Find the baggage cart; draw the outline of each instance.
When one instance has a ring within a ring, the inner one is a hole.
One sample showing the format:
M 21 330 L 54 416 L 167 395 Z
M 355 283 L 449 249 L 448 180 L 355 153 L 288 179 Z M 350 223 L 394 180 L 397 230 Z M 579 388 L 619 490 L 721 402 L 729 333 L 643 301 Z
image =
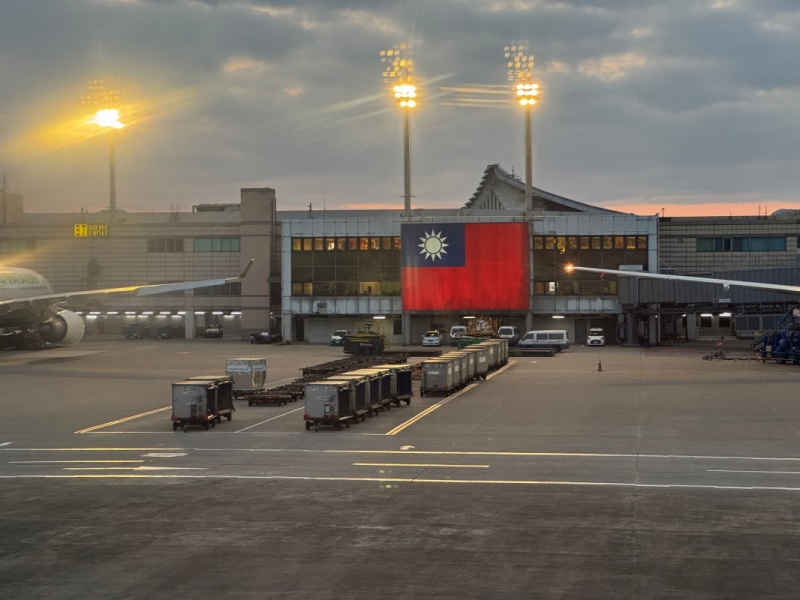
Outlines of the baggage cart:
M 235 398 L 246 397 L 249 395 L 257 394 L 264 391 L 266 380 L 266 358 L 229 358 L 226 362 L 226 374 L 230 375 L 233 379 L 233 394 Z
M 406 405 L 410 405 L 411 399 L 414 395 L 413 390 L 413 369 L 411 365 L 407 364 L 381 364 L 381 368 L 391 369 L 395 375 L 393 385 L 392 395 L 395 400 L 397 407 L 402 400 Z
M 421 364 L 420 396 L 428 394 L 437 393 L 448 395 L 457 389 L 460 385 L 460 360 L 453 358 L 438 358 L 422 361 Z
M 309 382 L 305 386 L 305 410 L 304 414 L 305 428 L 309 431 L 313 426 L 317 430 L 320 425 L 332 426 L 338 430 L 344 425 L 349 428 L 350 421 L 354 419 L 352 406 L 353 400 L 350 393 L 350 384 L 345 381 L 323 381 Z
M 214 426 L 219 417 L 216 411 L 216 385 L 213 381 L 195 380 L 184 380 L 172 384 L 172 419 L 173 431 L 181 427 L 186 431 L 190 425 L 197 425 L 206 430 Z
M 356 421 L 360 418 L 363 422 L 367 416 L 372 417 L 373 415 L 370 405 L 370 378 L 365 375 L 343 374 L 338 374 L 327 377 L 324 381 L 346 382 L 350 387 L 350 392 L 352 401 L 351 405 L 353 414 Z
M 215 405 L 214 410 L 217 415 L 217 423 L 220 423 L 223 416 L 230 422 L 232 419 L 232 413 L 235 412 L 233 389 L 234 382 L 232 377 L 228 375 L 221 374 L 217 375 L 201 375 L 188 378 L 189 381 L 208 381 L 213 382 L 216 387 L 215 392 Z
M 380 407 L 390 410 L 392 402 L 399 407 L 399 401 L 393 391 L 396 387 L 396 376 L 393 370 L 385 368 L 385 365 L 355 370 L 347 373 L 372 377 L 371 386 L 372 404 L 375 405 L 375 397 Z

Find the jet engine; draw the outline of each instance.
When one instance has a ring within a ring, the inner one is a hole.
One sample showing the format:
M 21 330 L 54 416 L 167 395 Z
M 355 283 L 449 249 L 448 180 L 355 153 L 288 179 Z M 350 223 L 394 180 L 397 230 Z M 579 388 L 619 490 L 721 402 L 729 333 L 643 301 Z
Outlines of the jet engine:
M 41 336 L 46 342 L 67 346 L 73 345 L 77 343 L 83 338 L 85 330 L 85 324 L 82 318 L 75 313 L 67 310 L 62 310 L 55 313 L 46 321 L 40 323 L 38 328 Z

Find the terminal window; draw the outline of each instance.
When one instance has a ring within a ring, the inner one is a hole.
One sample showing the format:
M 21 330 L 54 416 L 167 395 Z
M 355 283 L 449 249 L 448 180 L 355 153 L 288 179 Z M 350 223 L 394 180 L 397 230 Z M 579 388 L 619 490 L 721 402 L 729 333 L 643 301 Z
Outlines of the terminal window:
M 752 236 L 750 237 L 700 237 L 696 238 L 696 252 L 785 252 L 787 248 L 786 238 L 782 236 Z
M 223 238 L 194 238 L 193 245 L 194 252 L 240 252 L 240 238 L 236 237 L 225 237 Z
M 147 240 L 147 249 L 148 253 L 177 253 L 184 252 L 184 238 L 152 238 Z
M 342 236 L 336 237 L 291 238 L 292 296 L 357 296 L 361 295 L 380 296 L 400 294 L 401 241 L 399 237 L 389 236 Z
M 578 272 L 567 273 L 564 267 L 568 264 L 589 267 L 604 267 L 617 270 L 621 264 L 632 264 L 643 265 L 645 269 L 648 263 L 648 235 L 607 235 L 605 236 L 532 236 L 533 254 L 534 296 L 617 296 L 617 282 L 615 276 Z

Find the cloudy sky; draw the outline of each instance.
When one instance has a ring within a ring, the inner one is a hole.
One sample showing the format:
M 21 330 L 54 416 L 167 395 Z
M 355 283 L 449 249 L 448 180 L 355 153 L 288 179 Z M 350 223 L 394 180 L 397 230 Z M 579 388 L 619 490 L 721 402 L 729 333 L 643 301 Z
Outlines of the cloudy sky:
M 524 176 L 524 120 L 510 92 L 504 46 L 526 40 L 535 59 L 533 77 L 542 87 L 542 100 L 533 110 L 534 185 L 575 200 L 639 214 L 761 214 L 783 208 L 800 208 L 800 3 L 789 0 L 4 0 L 0 25 L 0 170 L 10 190 L 23 194 L 28 212 L 98 210 L 108 205 L 109 137 L 89 121 L 96 107 L 83 103 L 90 80 L 100 80 L 119 92 L 120 119 L 128 125 L 116 134 L 117 206 L 135 211 L 189 210 L 198 203 L 238 202 L 240 187 L 274 187 L 280 209 L 403 208 L 403 119 L 383 80 L 380 52 L 407 43 L 421 98 L 411 117 L 412 204 L 416 207 L 460 207 L 471 197 L 489 163 Z

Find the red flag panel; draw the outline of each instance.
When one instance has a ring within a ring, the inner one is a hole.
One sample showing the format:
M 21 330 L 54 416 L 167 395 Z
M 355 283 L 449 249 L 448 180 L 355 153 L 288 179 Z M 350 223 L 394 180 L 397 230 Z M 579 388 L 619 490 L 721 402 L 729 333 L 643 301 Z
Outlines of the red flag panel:
M 527 223 L 478 223 L 402 224 L 403 265 L 402 272 L 402 294 L 403 310 L 414 311 L 430 310 L 434 311 L 527 310 L 530 302 L 529 279 L 529 236 Z

